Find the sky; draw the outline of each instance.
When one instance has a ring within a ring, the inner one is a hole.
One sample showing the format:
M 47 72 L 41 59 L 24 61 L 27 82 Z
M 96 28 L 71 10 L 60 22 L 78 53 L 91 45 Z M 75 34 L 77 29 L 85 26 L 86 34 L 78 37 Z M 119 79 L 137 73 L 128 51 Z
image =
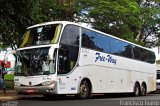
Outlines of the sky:
M 152 50 L 155 52 L 156 56 L 156 60 L 160 60 L 160 51 L 158 54 L 158 48 L 153 48 Z

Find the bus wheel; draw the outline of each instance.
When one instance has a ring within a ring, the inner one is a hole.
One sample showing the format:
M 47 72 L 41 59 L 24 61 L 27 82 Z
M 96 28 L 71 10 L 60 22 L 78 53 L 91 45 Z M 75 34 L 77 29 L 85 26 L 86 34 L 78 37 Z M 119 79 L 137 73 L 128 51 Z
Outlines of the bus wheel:
M 139 96 L 140 94 L 140 87 L 138 83 L 136 83 L 134 87 L 134 90 L 133 95 L 135 96 Z
M 142 84 L 141 86 L 141 90 L 140 94 L 141 96 L 145 96 L 147 91 L 145 84 Z
M 83 99 L 84 99 L 88 98 L 89 94 L 90 91 L 89 86 L 86 80 L 85 80 L 81 82 L 80 86 L 79 95 L 78 93 L 78 98 Z

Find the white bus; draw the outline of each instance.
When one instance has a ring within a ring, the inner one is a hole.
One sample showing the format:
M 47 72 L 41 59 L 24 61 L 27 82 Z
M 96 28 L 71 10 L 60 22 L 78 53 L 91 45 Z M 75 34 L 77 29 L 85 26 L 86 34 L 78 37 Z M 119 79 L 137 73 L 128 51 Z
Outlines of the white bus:
M 160 64 L 157 64 L 157 90 L 160 90 Z
M 22 93 L 35 94 L 35 93 L 47 95 L 72 94 L 76 95 L 81 99 L 88 98 L 91 94 L 96 93 L 132 93 L 136 96 L 142 95 L 146 95 L 146 93 L 156 90 L 156 73 L 155 56 L 154 52 L 149 49 L 143 47 L 135 44 L 104 33 L 90 28 L 84 27 L 78 24 L 70 22 L 62 21 L 57 21 L 53 22 L 49 22 L 36 25 L 27 28 L 23 38 L 22 42 L 17 50 L 16 69 L 14 80 L 15 82 L 15 88 L 18 93 Z

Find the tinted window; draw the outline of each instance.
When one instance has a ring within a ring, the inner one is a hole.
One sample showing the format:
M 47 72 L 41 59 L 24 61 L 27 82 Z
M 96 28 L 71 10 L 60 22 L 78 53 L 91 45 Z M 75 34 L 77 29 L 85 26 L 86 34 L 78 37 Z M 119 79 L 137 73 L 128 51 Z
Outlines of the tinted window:
M 147 57 L 147 62 L 151 63 L 155 63 L 155 57 L 156 59 L 154 52 L 148 51 L 148 57 L 147 55 L 148 59 Z
M 140 60 L 140 48 L 135 46 L 133 46 L 134 59 Z
M 146 50 L 147 49 L 140 48 L 135 46 L 133 47 L 134 59 L 135 59 L 139 60 L 150 63 L 155 63 L 155 56 L 154 52 Z
M 118 40 L 113 38 L 110 38 L 110 42 L 111 54 L 120 55 L 121 55 L 122 52 L 122 48 L 121 41 Z
M 125 42 L 122 42 L 122 56 L 130 58 L 132 58 L 132 45 L 129 44 Z
M 65 74 L 70 72 L 71 71 L 72 71 L 76 64 L 78 58 L 79 48 L 78 46 L 69 45 L 63 44 L 61 44 L 61 46 L 59 50 L 59 62 L 58 60 L 59 64 L 58 74 Z
M 96 40 L 97 50 L 108 53 L 110 53 L 109 39 L 109 37 L 102 35 L 98 33 L 97 32 Z
M 62 33 L 61 43 L 64 44 L 74 45 L 78 45 L 79 43 L 79 27 L 77 26 L 71 25 L 67 25 L 64 30 L 63 35 Z
M 58 74 L 65 74 L 70 72 L 75 66 L 78 58 L 79 48 L 79 27 L 74 25 L 67 25 L 64 30 L 63 35 L 62 33 L 61 43 L 60 41 L 61 45 L 61 46 L 59 50 L 59 61 Z
M 160 70 L 157 70 L 157 79 L 160 79 Z
M 160 79 L 160 74 L 157 74 L 157 79 Z
M 82 46 L 87 48 L 96 49 L 96 37 L 95 39 L 96 33 L 95 32 L 82 28 Z
M 141 48 L 140 51 L 140 60 L 143 61 L 147 61 L 147 60 L 148 56 L 147 58 L 148 52 L 148 51 L 144 49 Z
M 82 28 L 82 46 L 88 48 L 103 52 L 121 56 L 142 61 L 150 63 L 155 63 L 155 56 L 154 52 L 149 51 L 145 49 L 132 45 L 126 42 L 121 41 L 117 39 L 110 37 L 104 35 L 87 29 Z

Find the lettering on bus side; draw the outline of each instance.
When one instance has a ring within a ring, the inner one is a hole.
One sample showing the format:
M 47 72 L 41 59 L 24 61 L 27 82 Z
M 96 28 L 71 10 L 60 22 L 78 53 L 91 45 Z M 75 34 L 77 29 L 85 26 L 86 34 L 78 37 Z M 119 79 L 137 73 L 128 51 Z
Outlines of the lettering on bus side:
M 116 66 L 117 60 L 113 58 L 114 57 L 110 55 L 104 56 L 103 56 L 99 53 L 98 52 L 94 55 L 96 55 L 96 59 L 95 62 L 99 61 L 97 60 L 101 61 L 115 64 Z

